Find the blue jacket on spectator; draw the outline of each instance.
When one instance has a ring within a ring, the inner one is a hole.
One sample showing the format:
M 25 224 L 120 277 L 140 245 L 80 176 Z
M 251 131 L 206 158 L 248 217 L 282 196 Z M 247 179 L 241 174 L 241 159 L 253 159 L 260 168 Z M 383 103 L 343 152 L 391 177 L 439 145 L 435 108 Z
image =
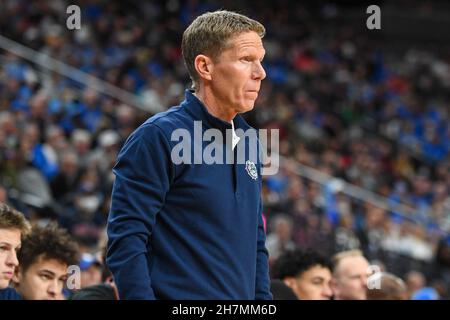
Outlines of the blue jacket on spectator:
M 22 297 L 17 293 L 15 289 L 8 287 L 9 288 L 1 289 L 0 290 L 0 300 L 22 300 Z
M 111 208 L 108 223 L 108 243 L 107 264 L 113 274 L 121 299 L 273 299 L 269 289 L 268 255 L 265 245 L 266 238 L 262 218 L 261 177 L 258 170 L 250 170 L 246 164 L 175 164 L 171 159 L 171 151 L 176 143 L 170 139 L 173 130 L 184 128 L 193 136 L 195 121 L 202 121 L 202 130 L 214 128 L 224 133 L 232 128 L 231 124 L 214 117 L 191 92 L 186 91 L 186 99 L 178 106 L 152 117 L 131 134 L 119 154 L 117 162 L 113 170 L 116 177 L 113 188 Z M 251 128 L 238 114 L 233 121 L 236 128 L 247 129 Z M 258 160 L 253 168 L 261 169 Z M 247 138 L 240 141 L 248 146 Z

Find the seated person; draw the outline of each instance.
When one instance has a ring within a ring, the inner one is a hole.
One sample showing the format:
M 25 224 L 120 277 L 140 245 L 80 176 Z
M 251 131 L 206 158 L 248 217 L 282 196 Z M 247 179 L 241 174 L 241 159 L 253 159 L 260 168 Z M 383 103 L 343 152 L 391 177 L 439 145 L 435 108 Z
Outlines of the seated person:
M 81 289 L 88 287 L 100 284 L 102 281 L 102 263 L 94 254 L 88 253 L 83 253 L 80 260 L 79 264 L 81 272 Z
M 86 256 L 82 257 L 80 264 L 80 268 L 87 270 L 92 267 L 98 268 L 99 266 L 101 269 L 101 283 L 88 286 L 83 286 L 83 272 L 82 275 L 82 289 L 77 291 L 71 296 L 70 300 L 119 300 L 118 292 L 111 273 L 106 265 L 104 260 L 106 255 L 106 247 L 104 247 L 101 257 L 101 262 L 97 259 L 93 257 L 90 259 Z
M 14 287 L 25 300 L 64 300 L 63 292 L 68 276 L 68 267 L 77 264 L 78 247 L 65 230 L 60 228 L 56 224 L 52 223 L 44 227 L 34 226 L 32 231 L 23 241 L 22 247 L 18 254 L 20 265 L 13 279 Z
M 371 285 L 372 286 L 368 286 L 367 293 L 367 300 L 408 300 L 408 291 L 406 285 L 403 280 L 396 276 L 389 273 L 381 272 L 371 275 L 368 280 Z
M 330 287 L 331 275 L 331 263 L 324 257 L 313 251 L 308 251 L 295 250 L 288 251 L 281 255 L 274 263 L 272 270 L 272 278 L 282 280 L 287 286 L 291 288 L 299 300 L 330 300 L 332 296 L 332 292 Z
M 0 300 L 18 300 L 21 298 L 13 288 L 9 287 L 12 278 L 19 264 L 17 257 L 17 252 L 21 245 L 21 238 L 30 231 L 30 225 L 22 213 L 14 209 L 3 203 L 0 203 Z
M 367 280 L 370 272 L 369 263 L 360 250 L 347 250 L 349 251 L 338 252 L 333 258 L 333 276 L 331 284 L 335 300 L 367 300 Z

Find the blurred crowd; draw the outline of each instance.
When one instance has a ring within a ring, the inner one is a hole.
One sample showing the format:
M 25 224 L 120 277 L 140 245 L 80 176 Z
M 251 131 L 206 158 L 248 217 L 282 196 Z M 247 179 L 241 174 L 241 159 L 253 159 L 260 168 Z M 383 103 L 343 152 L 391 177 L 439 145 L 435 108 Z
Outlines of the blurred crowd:
M 328 4 L 307 5 L 291 1 L 255 4 L 245 1 L 232 5 L 226 2 L 175 1 L 129 2 L 94 0 L 77 1 L 82 10 L 82 29 L 70 32 L 65 26 L 67 2 L 62 0 L 44 1 L 5 0 L 0 3 L 0 34 L 136 95 L 142 108 L 137 108 L 4 50 L 0 51 L 0 200 L 23 212 L 30 221 L 43 225 L 55 220 L 77 244 L 78 262 L 92 272 L 93 284 L 101 283 L 104 232 L 114 177 L 111 170 L 121 146 L 129 134 L 150 116 L 180 102 L 189 79 L 181 58 L 181 35 L 188 23 L 201 12 L 220 8 L 235 9 L 262 22 L 268 30 L 263 42 L 267 53 L 263 64 L 267 73 L 256 107 L 245 118 L 256 128 L 280 128 L 280 153 L 287 159 L 277 175 L 265 177 L 263 183 L 264 213 L 267 219 L 267 245 L 276 277 L 293 287 L 276 265 L 283 255 L 299 248 L 331 257 L 339 252 L 359 250 L 358 259 L 376 265 L 389 274 L 386 281 L 396 283 L 404 279 L 410 296 L 423 287 L 436 291 L 436 297 L 447 298 L 450 278 L 450 54 L 444 50 L 421 50 L 409 48 L 393 51 L 379 38 L 374 38 L 351 24 L 335 24 L 341 13 L 339 6 Z M 414 215 L 384 210 L 365 201 L 351 197 L 333 183 L 323 185 L 300 176 L 295 169 L 298 162 L 383 196 L 391 204 L 403 203 L 416 209 Z M 331 276 L 337 262 L 321 260 L 310 265 L 328 268 Z M 306 268 L 289 274 L 295 278 Z M 297 258 L 288 255 L 289 265 Z M 330 298 L 335 290 L 324 294 Z
M 105 263 L 106 246 L 104 240 L 97 245 L 103 249 L 95 254 L 80 251 L 79 245 L 65 229 L 58 226 L 56 222 L 31 224 L 22 213 L 3 203 L 0 203 L 0 300 L 119 300 L 118 291 L 113 278 Z M 406 281 L 392 273 L 388 272 L 382 263 L 371 264 L 360 249 L 339 251 L 330 258 L 314 250 L 287 249 L 275 260 L 270 271 L 271 279 L 270 289 L 275 300 L 429 300 L 448 299 L 445 284 L 438 282 L 428 285 L 423 274 L 412 270 L 406 274 Z

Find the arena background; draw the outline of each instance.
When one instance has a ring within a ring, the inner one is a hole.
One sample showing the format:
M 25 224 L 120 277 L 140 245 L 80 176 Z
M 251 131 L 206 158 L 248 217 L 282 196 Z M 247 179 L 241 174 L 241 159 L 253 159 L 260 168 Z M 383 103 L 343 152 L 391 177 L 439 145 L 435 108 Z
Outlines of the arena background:
M 29 219 L 43 224 L 55 219 L 77 239 L 83 252 L 97 252 L 105 242 L 104 229 L 109 208 L 111 186 L 114 178 L 111 171 L 118 151 L 128 135 L 148 117 L 180 102 L 190 81 L 181 58 L 181 36 L 188 23 L 200 13 L 221 8 L 238 11 L 262 22 L 268 31 L 264 43 L 267 52 L 264 64 L 267 74 L 255 109 L 244 116 L 254 128 L 280 128 L 282 165 L 278 175 L 263 177 L 264 214 L 267 220 L 268 246 L 272 263 L 284 250 L 295 247 L 312 248 L 329 256 L 341 250 L 360 248 L 370 260 L 415 286 L 421 274 L 426 278 L 419 286 L 433 286 L 442 299 L 448 299 L 450 280 L 450 35 L 450 4 L 445 1 L 334 2 L 322 1 L 177 1 L 38 1 L 4 0 L 0 4 L 0 199 L 25 213 Z M 368 4 L 378 4 L 381 9 L 381 30 L 369 30 L 366 25 Z M 81 30 L 68 30 L 66 9 L 71 3 L 81 7 Z

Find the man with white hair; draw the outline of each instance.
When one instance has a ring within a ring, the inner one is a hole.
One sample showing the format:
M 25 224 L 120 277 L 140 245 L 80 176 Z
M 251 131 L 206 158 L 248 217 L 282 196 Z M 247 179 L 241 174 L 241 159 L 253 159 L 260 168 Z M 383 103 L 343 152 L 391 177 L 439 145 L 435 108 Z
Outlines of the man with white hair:
M 335 300 L 367 300 L 367 280 L 369 275 L 369 263 L 360 250 L 350 250 L 341 252 L 335 255 L 332 260 L 333 264 L 333 276 L 331 284 Z

